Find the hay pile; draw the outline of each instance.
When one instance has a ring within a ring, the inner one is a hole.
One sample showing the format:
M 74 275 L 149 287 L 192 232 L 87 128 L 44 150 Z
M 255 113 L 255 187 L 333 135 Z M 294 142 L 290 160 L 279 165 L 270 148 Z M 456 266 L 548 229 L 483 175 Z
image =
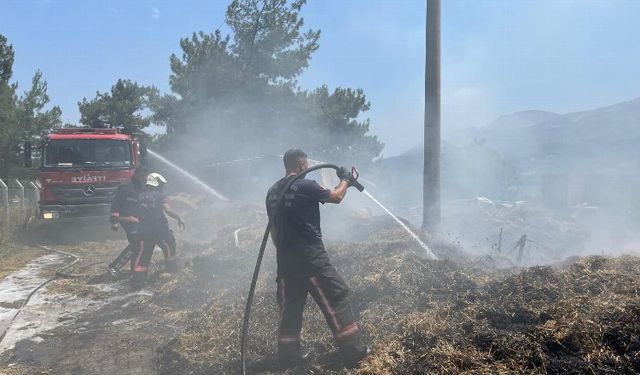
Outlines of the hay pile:
M 407 315 L 397 337 L 377 343 L 375 355 L 356 372 L 361 374 L 378 373 L 516 373 L 520 372 L 557 374 L 610 373 L 638 373 L 640 369 L 640 299 L 638 295 L 640 288 L 640 259 L 630 257 L 612 259 L 592 257 L 579 260 L 561 269 L 546 267 L 534 267 L 502 279 L 489 281 L 479 291 L 457 301 L 445 303 L 428 312 L 418 312 Z
M 558 268 L 540 267 L 499 273 L 477 268 L 472 261 L 464 260 L 451 248 L 436 246 L 436 251 L 453 259 L 434 262 L 421 260 L 419 249 L 400 231 L 387 231 L 363 243 L 343 243 L 328 245 L 328 250 L 336 266 L 350 285 L 355 309 L 360 312 L 366 339 L 373 345 L 373 354 L 357 369 L 345 370 L 337 357 L 330 333 L 319 310 L 309 297 L 302 340 L 316 352 L 314 360 L 305 367 L 281 372 L 275 364 L 277 321 L 276 316 L 273 249 L 267 251 L 264 270 L 259 281 L 252 316 L 249 358 L 253 372 L 267 374 L 328 373 L 377 374 L 437 373 L 636 373 L 640 370 L 640 297 L 640 259 L 631 257 L 613 259 L 598 257 L 579 259 Z M 193 263 L 214 267 L 225 275 L 226 285 L 220 281 L 211 291 L 211 302 L 203 309 L 193 313 L 184 331 L 160 350 L 160 370 L 166 374 L 237 373 L 239 366 L 239 334 L 246 295 L 259 238 L 242 249 L 223 250 L 207 255 Z M 194 279 L 202 278 L 203 269 L 194 271 Z M 201 280 L 197 287 L 207 288 Z

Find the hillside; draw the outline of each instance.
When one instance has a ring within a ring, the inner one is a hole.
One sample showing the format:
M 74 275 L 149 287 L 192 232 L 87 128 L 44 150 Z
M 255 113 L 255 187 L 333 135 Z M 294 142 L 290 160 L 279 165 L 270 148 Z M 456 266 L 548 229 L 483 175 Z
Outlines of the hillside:
M 596 109 L 561 115 L 539 111 L 524 111 L 501 117 L 488 125 L 466 129 L 461 135 L 467 138 L 481 140 L 490 148 L 497 150 L 504 158 L 517 166 L 524 172 L 565 171 L 575 167 L 588 168 L 609 166 L 614 162 L 618 168 L 637 168 L 640 162 L 640 154 L 636 151 L 640 140 L 640 98 Z

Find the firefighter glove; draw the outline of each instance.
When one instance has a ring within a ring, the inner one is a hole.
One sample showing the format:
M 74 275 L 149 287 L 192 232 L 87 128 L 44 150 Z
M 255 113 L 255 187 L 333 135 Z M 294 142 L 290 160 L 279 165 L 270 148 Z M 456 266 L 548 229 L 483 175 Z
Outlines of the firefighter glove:
M 346 181 L 349 187 L 355 186 L 358 187 L 358 190 L 361 190 L 359 186 L 361 186 L 357 181 L 356 177 L 354 176 L 350 170 L 344 167 L 340 167 L 336 172 L 338 176 L 341 180 Z
M 344 167 L 341 167 L 336 170 L 336 174 L 339 179 L 348 181 L 352 179 L 353 177 L 348 169 Z

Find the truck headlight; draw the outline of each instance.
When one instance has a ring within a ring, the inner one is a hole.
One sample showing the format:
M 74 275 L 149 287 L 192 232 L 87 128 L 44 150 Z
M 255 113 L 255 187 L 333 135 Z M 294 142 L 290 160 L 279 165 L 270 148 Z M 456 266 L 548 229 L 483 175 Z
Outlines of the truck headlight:
M 59 212 L 52 211 L 54 212 L 43 212 L 42 216 L 44 220 L 45 219 L 58 219 L 59 217 Z

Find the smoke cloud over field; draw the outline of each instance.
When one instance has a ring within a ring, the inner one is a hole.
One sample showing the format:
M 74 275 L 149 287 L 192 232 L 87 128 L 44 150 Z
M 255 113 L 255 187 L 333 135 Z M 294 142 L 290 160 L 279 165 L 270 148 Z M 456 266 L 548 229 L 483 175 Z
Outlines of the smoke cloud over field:
M 258 19 L 248 8 L 231 8 L 226 20 L 231 33 L 229 39 L 219 33 L 199 33 L 181 41 L 183 56 L 172 56 L 172 93 L 158 102 L 156 122 L 166 127 L 167 133 L 156 140 L 157 150 L 233 200 L 262 206 L 266 189 L 283 175 L 281 156 L 289 147 L 303 148 L 313 159 L 360 168 L 366 187 L 394 212 L 418 228 L 421 223 L 423 153 L 421 145 L 395 157 L 383 157 L 383 143 L 372 134 L 365 114 L 371 105 L 362 90 L 322 87 L 306 91 L 296 85 L 296 78 L 311 62 L 310 58 L 319 45 L 319 33 L 292 24 L 272 24 L 273 19 Z M 636 100 L 588 111 L 562 114 L 535 109 L 537 102 L 533 101 L 530 110 L 504 115 L 487 124 L 476 123 L 495 116 L 496 110 L 486 78 L 477 82 L 449 82 L 443 97 L 442 191 L 443 223 L 441 235 L 471 252 L 517 258 L 515 244 L 524 234 L 528 237 L 520 263 L 548 263 L 575 254 L 632 251 L 638 242 L 640 199 L 637 193 L 639 159 L 634 150 L 640 136 L 637 125 L 640 120 L 640 102 Z M 385 215 L 377 206 L 353 190 L 341 208 L 323 207 L 328 238 L 349 238 L 346 221 Z M 468 63 L 447 65 L 444 73 L 470 69 L 469 60 L 485 68 L 489 61 L 483 48 L 467 48 L 462 60 Z M 197 195 L 202 192 L 167 169 L 175 188 Z M 268 26 L 254 41 L 247 32 L 253 24 Z M 299 7 L 272 9 L 298 17 Z M 337 181 L 314 175 L 331 188 Z M 526 16 L 527 23 L 538 22 L 536 17 Z M 548 37 L 537 34 L 535 44 Z
M 640 198 L 635 188 L 640 182 L 637 172 L 640 162 L 636 149 L 640 136 L 637 125 L 640 121 L 640 99 L 605 107 L 567 114 L 530 110 L 503 116 L 484 126 L 472 127 L 452 133 L 443 141 L 442 170 L 442 186 L 444 231 L 470 251 L 486 253 L 500 249 L 513 253 L 516 241 L 525 233 L 530 240 L 525 248 L 531 253 L 530 262 L 546 262 L 584 253 L 611 254 L 637 251 Z M 396 210 L 419 224 L 422 192 L 422 153 L 419 147 L 400 156 L 386 159 L 380 163 L 380 175 L 375 177 L 389 187 L 383 196 Z M 499 241 L 501 228 L 503 232 L 501 245 Z
M 593 110 L 564 114 L 532 110 L 503 116 L 486 125 L 464 129 L 448 136 L 443 142 L 442 168 L 443 236 L 461 245 L 465 250 L 480 254 L 497 254 L 516 259 L 515 243 L 524 233 L 529 238 L 521 264 L 549 263 L 573 255 L 589 253 L 608 254 L 637 251 L 640 210 L 640 198 L 635 187 L 640 182 L 636 172 L 640 166 L 635 147 L 640 138 L 637 128 L 640 118 L 640 101 L 635 100 Z M 167 149 L 167 156 L 234 200 L 261 205 L 267 188 L 283 175 L 281 154 L 291 147 L 302 147 L 313 159 L 359 167 L 365 186 L 393 211 L 417 227 L 421 224 L 422 176 L 422 153 L 419 147 L 395 157 L 367 161 L 359 156 L 355 145 L 353 154 L 318 148 L 318 139 L 328 137 L 318 122 L 312 127 L 306 110 L 294 109 L 282 118 L 276 112 L 266 116 L 257 129 L 240 133 L 228 124 L 247 124 L 232 121 L 237 114 L 229 114 L 230 108 L 255 119 L 264 111 L 264 103 L 254 106 L 255 98 L 240 99 L 232 106 L 216 107 L 193 117 L 199 121 L 185 137 L 177 137 Z M 383 211 L 352 189 L 346 202 L 339 207 L 323 207 L 328 239 L 355 239 L 342 229 L 345 221 L 384 215 Z M 202 193 L 178 176 L 167 170 L 175 189 L 197 194 Z M 310 176 L 328 187 L 334 187 L 338 180 L 317 175 Z M 303 132 L 287 130 L 303 127 Z

